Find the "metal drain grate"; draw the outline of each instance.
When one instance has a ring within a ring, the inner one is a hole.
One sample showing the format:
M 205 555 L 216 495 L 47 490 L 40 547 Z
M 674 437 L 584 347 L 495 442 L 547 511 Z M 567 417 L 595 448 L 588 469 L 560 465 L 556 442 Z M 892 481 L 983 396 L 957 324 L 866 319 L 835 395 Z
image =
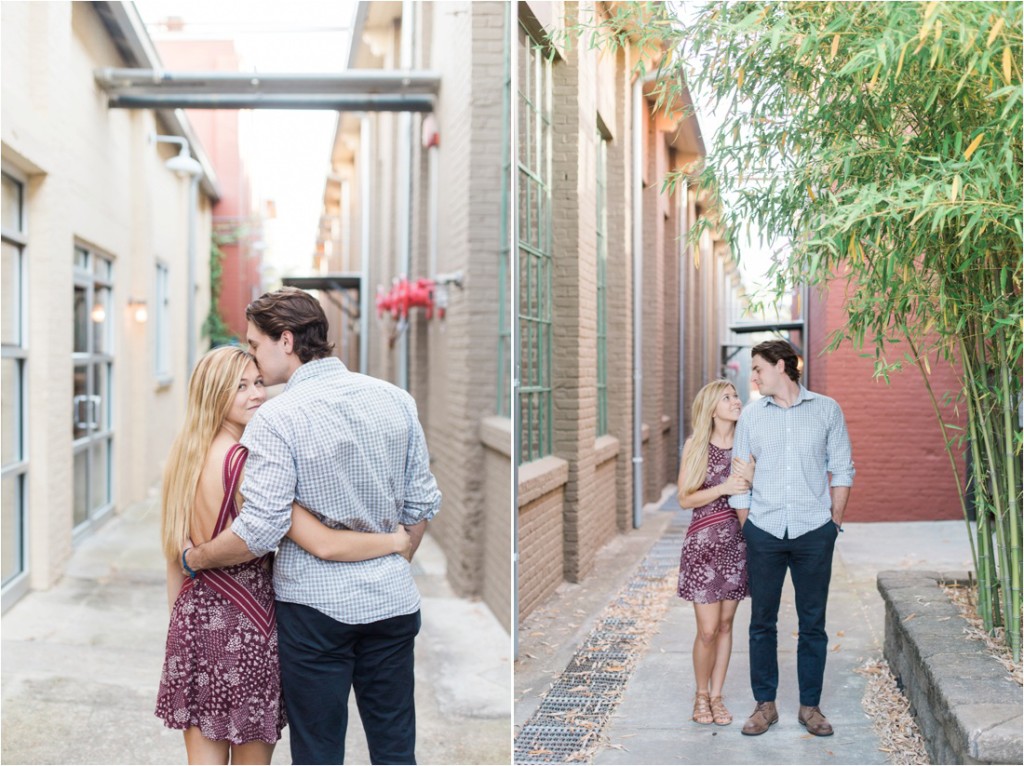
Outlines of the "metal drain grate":
M 583 752 L 596 743 L 611 714 L 617 706 L 623 689 L 631 676 L 642 650 L 642 634 L 636 627 L 638 621 L 618 616 L 611 616 L 599 620 L 587 638 L 579 648 L 531 718 L 525 723 L 515 739 L 514 764 L 543 764 L 585 760 Z M 610 603 L 628 607 L 643 601 L 647 594 L 653 596 L 665 577 L 678 568 L 680 551 L 690 517 L 690 512 L 678 511 L 667 529 Z

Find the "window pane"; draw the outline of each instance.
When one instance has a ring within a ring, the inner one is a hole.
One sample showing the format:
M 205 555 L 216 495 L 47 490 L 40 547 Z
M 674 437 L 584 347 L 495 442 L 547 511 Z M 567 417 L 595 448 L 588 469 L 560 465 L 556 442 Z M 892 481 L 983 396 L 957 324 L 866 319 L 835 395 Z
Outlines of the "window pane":
M 7 345 L 21 345 L 20 311 L 21 307 L 20 247 L 5 241 L 2 245 L 2 257 L 0 257 L 0 289 L 2 289 L 2 305 L 0 305 L 0 324 L 2 336 L 2 344 Z
M 22 538 L 22 490 L 24 483 L 23 475 L 15 475 L 4 478 L 0 487 L 0 502 L 2 506 L 0 528 L 0 550 L 2 554 L 0 561 L 2 568 L 2 580 L 3 585 L 24 570 Z
M 94 335 L 93 353 L 100 354 L 111 353 L 111 328 L 113 323 L 111 289 L 102 287 L 97 287 L 94 292 L 94 304 L 91 310 L 91 317 Z M 95 321 L 102 317 L 102 321 Z
M 88 368 L 84 366 L 75 366 L 73 377 L 73 405 L 72 410 L 73 436 L 76 440 L 89 434 L 89 409 L 87 372 Z
M 109 281 L 112 271 L 112 264 L 110 260 L 97 255 L 94 253 L 92 256 L 94 272 L 97 277 L 106 281 Z
M 88 338 L 91 308 L 87 304 L 87 290 L 83 287 L 75 286 L 73 302 L 74 326 L 74 340 L 73 351 L 77 353 L 88 353 Z
M 97 364 L 94 368 L 94 375 L 93 396 L 90 413 L 90 417 L 96 429 L 100 431 L 108 430 L 111 425 L 109 404 L 110 400 L 110 364 Z
M 21 222 L 22 202 L 22 185 L 6 174 L 2 174 L 2 199 L 0 199 L 0 210 L 2 210 L 2 225 L 3 229 L 16 232 L 20 232 L 22 228 Z
M 0 428 L 2 432 L 2 462 L 5 466 L 20 459 L 21 448 L 20 441 L 21 419 L 19 369 L 21 362 L 15 359 L 3 359 L 0 363 L 0 379 L 2 379 L 2 404 L 0 404 Z
M 84 449 L 74 455 L 74 509 L 73 523 L 76 527 L 88 519 L 88 450 Z
M 91 502 L 90 511 L 94 512 L 110 502 L 109 482 L 110 468 L 110 445 L 109 440 L 104 439 L 95 444 L 93 451 L 93 456 L 91 468 L 92 474 L 90 478 L 91 494 Z

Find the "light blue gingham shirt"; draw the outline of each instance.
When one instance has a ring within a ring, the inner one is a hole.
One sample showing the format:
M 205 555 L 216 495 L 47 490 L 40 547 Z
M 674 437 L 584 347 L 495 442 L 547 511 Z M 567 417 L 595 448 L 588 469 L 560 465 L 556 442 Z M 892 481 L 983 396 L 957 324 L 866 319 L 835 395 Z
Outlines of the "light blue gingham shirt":
M 735 509 L 749 508 L 748 522 L 777 538 L 794 538 L 819 528 L 831 519 L 830 486 L 852 486 L 854 471 L 850 441 L 841 407 L 832 399 L 809 391 L 801 385 L 796 402 L 788 409 L 776 404 L 773 397 L 766 397 L 748 404 L 743 410 L 735 432 L 732 455 L 747 460 L 752 456 L 757 461 L 751 493 L 730 496 L 729 503 Z
M 368 532 L 392 532 L 399 524 L 412 525 L 435 516 L 442 498 L 430 469 L 426 442 L 411 395 L 384 381 L 349 371 L 339 359 L 333 357 L 306 362 L 292 376 L 281 393 L 261 406 L 245 430 L 240 442 L 250 450 L 241 491 L 246 501 L 231 528 L 257 557 L 280 546 L 274 565 L 274 583 L 277 599 L 309 606 L 345 624 L 363 624 L 415 612 L 421 601 L 407 561 L 398 553 L 362 562 L 333 562 L 317 558 L 287 538 L 294 499 L 331 527 Z

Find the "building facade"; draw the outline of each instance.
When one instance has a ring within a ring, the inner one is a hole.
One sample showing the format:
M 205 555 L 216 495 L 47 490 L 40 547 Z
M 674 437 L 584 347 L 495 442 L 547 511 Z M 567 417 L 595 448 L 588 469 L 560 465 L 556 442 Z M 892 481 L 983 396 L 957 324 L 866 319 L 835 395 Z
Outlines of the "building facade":
M 194 233 L 191 252 L 204 252 L 210 235 L 210 207 L 217 194 L 214 174 L 187 121 L 171 113 L 110 109 L 94 74 L 101 67 L 155 67 L 160 63 L 132 4 L 92 2 L 5 3 L 2 7 L 2 119 L 0 151 L 3 172 L 2 347 L 2 471 L 3 609 L 30 589 L 45 589 L 57 580 L 74 545 L 119 509 L 144 498 L 160 477 L 166 453 L 183 417 L 190 357 L 195 351 L 208 293 L 208 272 L 197 268 L 195 290 L 188 289 L 188 230 Z M 164 165 L 180 151 L 178 146 L 152 140 L 157 133 L 185 140 L 203 172 L 195 180 L 197 207 L 190 206 L 190 182 Z M 195 327 L 192 339 L 180 328 Z
M 326 279 L 332 276 L 339 289 L 321 291 L 337 353 L 349 367 L 405 387 L 415 398 L 430 450 L 432 467 L 443 495 L 442 511 L 430 525 L 430 533 L 445 552 L 448 579 L 459 596 L 482 598 L 505 627 L 510 628 L 511 600 L 511 432 L 508 357 L 508 158 L 510 154 L 508 8 L 505 2 L 372 2 L 358 5 L 349 70 L 406 70 L 440 79 L 431 113 L 375 112 L 341 114 L 331 157 L 314 272 Z M 424 306 L 378 313 L 375 299 L 395 293 L 405 279 L 415 287 L 420 278 L 433 281 L 431 317 Z
M 567 43 L 560 31 L 606 10 L 602 3 L 523 2 L 518 5 L 517 48 L 516 268 L 518 275 L 518 398 L 516 543 L 518 620 L 526 616 L 563 581 L 581 582 L 592 569 L 597 552 L 615 536 L 642 524 L 643 506 L 660 498 L 666 486 L 675 481 L 690 400 L 704 382 L 724 374 L 723 349 L 731 339 L 731 312 L 741 305 L 741 285 L 727 248 L 710 232 L 695 248 L 686 247 L 685 236 L 705 207 L 702 197 L 683 183 L 667 193 L 661 185 L 667 175 L 704 155 L 697 119 L 666 118 L 656 107 L 657 83 L 637 76 L 635 66 L 642 52 L 628 46 L 610 51 L 589 45 L 584 34 Z
M 262 272 L 264 247 L 263 210 L 256 199 L 246 156 L 246 137 L 249 132 L 252 112 L 232 109 L 204 110 L 188 109 L 186 114 L 207 153 L 218 178 L 220 197 L 213 208 L 213 242 L 220 252 L 209 256 L 218 259 L 214 289 L 217 293 L 217 312 L 209 316 L 206 335 L 216 342 L 234 338 L 244 340 L 247 326 L 244 309 L 262 293 Z M 231 72 L 243 71 L 243 63 L 232 40 L 191 39 L 169 19 L 160 35 L 154 33 L 154 42 L 165 67 L 174 71 Z
M 837 400 L 843 408 L 853 448 L 857 474 L 846 516 L 849 521 L 915 521 L 963 518 L 963 512 L 957 491 L 956 476 L 945 448 L 943 435 L 922 376 L 915 365 L 907 364 L 887 382 L 873 377 L 873 361 L 847 343 L 829 354 L 822 353 L 833 333 L 845 323 L 844 303 L 847 283 L 839 278 L 826 293 L 812 292 L 809 303 L 810 370 L 812 388 Z M 958 438 L 966 424 L 966 410 L 946 401 L 946 394 L 960 392 L 960 371 L 933 355 L 929 364 L 929 382 L 942 410 L 943 422 L 953 426 L 948 436 Z M 961 482 L 967 481 L 963 449 L 957 447 L 955 464 Z M 892 356 L 902 357 L 903 348 Z

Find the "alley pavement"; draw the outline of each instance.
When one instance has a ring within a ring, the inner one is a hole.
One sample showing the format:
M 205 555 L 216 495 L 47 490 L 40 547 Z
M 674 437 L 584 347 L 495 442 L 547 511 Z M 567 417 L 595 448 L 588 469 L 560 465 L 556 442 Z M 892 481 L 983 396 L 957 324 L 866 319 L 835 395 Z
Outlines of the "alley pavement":
M 166 764 L 187 762 L 181 732 L 166 729 L 153 713 L 163 657 L 168 617 L 164 563 L 158 540 L 159 508 L 155 495 L 113 518 L 76 548 L 59 583 L 50 590 L 28 594 L 2 617 L 2 763 L 7 764 Z M 422 596 L 422 628 L 416 643 L 417 760 L 422 764 L 508 764 L 511 759 L 511 638 L 483 603 L 455 597 L 446 581 L 444 555 L 428 533 L 412 564 Z M 370 762 L 353 699 L 351 704 L 346 761 L 354 765 Z M 290 763 L 287 728 L 272 757 L 275 764 Z
M 554 763 L 581 760 L 599 764 L 883 764 L 888 762 L 861 704 L 867 679 L 854 671 L 868 660 L 881 658 L 884 635 L 884 605 L 876 589 L 876 574 L 882 570 L 915 568 L 957 573 L 972 568 L 967 525 L 962 521 L 847 523 L 836 544 L 827 618 L 829 649 L 821 708 L 836 729 L 833 737 L 813 738 L 797 721 L 796 637 L 797 623 L 791 582 L 787 576 L 779 618 L 779 723 L 759 737 L 742 736 L 739 729 L 755 705 L 750 693 L 748 647 L 749 599 L 741 603 L 734 625 L 734 648 L 723 696 L 735 720 L 728 726 L 699 725 L 691 721 L 694 686 L 691 653 L 696 630 L 692 604 L 677 597 L 674 585 L 682 539 L 691 513 L 680 509 L 671 490 L 659 502 L 646 508 L 642 528 L 615 538 L 599 555 L 593 570 L 581 584 L 565 583 L 520 625 L 515 666 L 515 759 L 517 763 Z M 633 609 L 637 618 L 631 630 L 645 634 L 631 643 L 615 632 Z M 582 742 L 581 756 L 571 753 Z

